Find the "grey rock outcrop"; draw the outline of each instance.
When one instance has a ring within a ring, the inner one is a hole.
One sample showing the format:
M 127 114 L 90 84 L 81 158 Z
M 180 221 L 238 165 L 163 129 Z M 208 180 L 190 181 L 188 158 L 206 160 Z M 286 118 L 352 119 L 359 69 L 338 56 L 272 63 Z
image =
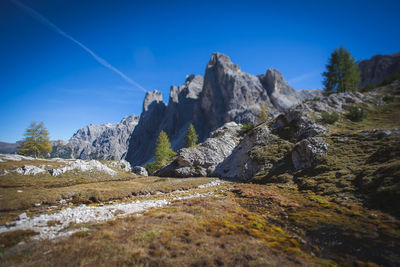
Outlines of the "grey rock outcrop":
M 118 160 L 124 158 L 128 149 L 128 145 L 130 137 L 138 122 L 140 117 L 136 115 L 131 115 L 124 118 L 119 122 L 113 124 L 109 123 L 100 125 L 91 124 L 77 131 L 68 142 L 60 141 L 52 141 L 53 151 L 50 153 L 50 157 L 87 159 L 104 159 L 109 160 L 113 159 Z
M 73 171 L 74 170 L 84 172 L 89 172 L 96 171 L 113 176 L 117 174 L 118 173 L 100 162 L 96 160 L 91 160 L 87 161 L 78 159 L 73 161 L 68 161 L 66 166 L 59 168 L 50 169 L 49 172 L 52 176 L 58 176 L 67 172 Z
M 328 143 L 321 137 L 312 137 L 303 140 L 296 145 L 293 149 L 292 154 L 292 162 L 295 170 L 303 169 L 311 167 L 321 162 L 323 155 L 327 154 L 328 148 Z
M 316 97 L 320 97 L 322 94 L 322 90 L 305 90 L 297 91 L 292 88 L 283 77 L 283 76 L 278 70 L 272 69 L 268 69 L 266 73 L 258 76 L 263 86 L 266 90 L 271 101 L 273 105 L 277 110 L 281 112 L 296 104 L 301 103 L 304 99 L 308 99 Z
M 218 164 L 231 154 L 234 148 L 236 147 L 240 140 L 239 134 L 241 130 L 241 125 L 239 125 L 234 122 L 224 124 L 224 126 L 211 133 L 211 136 L 204 142 L 194 147 L 181 149 L 177 152 L 177 156 L 173 162 L 159 170 L 157 174 L 158 176 L 183 177 L 212 176 Z
M 245 136 L 238 146 L 236 146 L 232 152 L 225 160 L 218 164 L 215 170 L 214 175 L 219 176 L 217 177 L 227 178 L 240 181 L 246 181 L 252 178 L 259 170 L 263 168 L 263 164 L 261 164 L 255 160 L 251 159 L 250 152 L 256 146 L 268 144 L 271 136 L 270 130 L 265 126 L 254 129 L 250 134 Z
M 47 171 L 43 169 L 43 168 L 35 166 L 30 165 L 26 165 L 20 168 L 16 169 L 16 171 L 18 174 L 27 175 L 36 175 L 41 173 L 45 173 Z
M 326 131 L 325 127 L 317 123 L 307 115 L 312 113 L 311 108 L 305 104 L 300 104 L 290 109 L 286 112 L 278 116 L 272 125 L 272 132 L 282 138 L 290 141 L 295 143 L 300 140 L 320 134 Z
M 390 55 L 377 55 L 367 60 L 360 61 L 358 65 L 361 73 L 361 78 L 360 87 L 364 87 L 368 85 L 374 85 L 378 84 L 388 77 L 396 73 L 400 72 L 400 52 Z
M 204 126 L 207 131 L 213 131 L 225 123 L 231 121 L 235 121 L 240 123 L 251 122 L 255 122 L 259 109 L 259 103 L 264 102 L 271 111 L 276 111 L 269 99 L 267 92 L 257 77 L 241 71 L 240 67 L 232 62 L 228 56 L 218 53 L 213 53 L 212 57 L 207 65 L 204 78 L 204 85 L 201 97 L 201 108 L 204 119 Z
M 148 172 L 147 171 L 144 167 L 139 166 L 135 166 L 132 168 L 132 172 L 138 175 L 143 176 L 148 176 Z
M 163 103 L 159 92 L 153 97 L 154 92 L 147 94 L 143 105 L 143 113 L 138 125 L 132 135 L 126 159 L 133 165 L 141 165 L 151 160 L 157 137 L 161 130 L 166 132 L 170 140 L 173 150 L 178 150 L 184 146 L 184 138 L 189 124 L 193 123 L 199 136 L 199 142 L 203 141 L 210 136 L 210 133 L 228 122 L 234 121 L 240 123 L 255 122 L 260 109 L 259 104 L 262 102 L 266 104 L 269 113 L 275 115 L 290 106 L 299 103 L 302 99 L 313 98 L 321 94 L 320 90 L 310 90 L 302 92 L 293 90 L 283 78 L 282 74 L 275 70 L 267 70 L 268 78 L 259 77 L 243 72 L 236 64 L 232 63 L 229 57 L 220 53 L 213 53 L 207 65 L 204 78 L 198 75 L 187 76 L 185 83 L 179 87 L 171 86 L 168 107 Z M 261 81 L 272 83 L 271 87 L 266 88 L 267 84 Z

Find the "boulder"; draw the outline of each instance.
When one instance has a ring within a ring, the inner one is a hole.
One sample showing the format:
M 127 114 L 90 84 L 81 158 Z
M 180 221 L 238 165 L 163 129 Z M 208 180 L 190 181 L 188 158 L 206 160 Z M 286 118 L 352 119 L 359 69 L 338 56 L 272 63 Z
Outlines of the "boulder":
M 42 168 L 37 167 L 37 166 L 26 165 L 20 168 L 16 169 L 16 171 L 18 174 L 27 175 L 34 175 L 42 173 L 44 173 L 47 171 Z
M 292 154 L 292 162 L 295 170 L 299 170 L 308 168 L 316 165 L 321 161 L 323 156 L 327 153 L 328 149 L 328 143 L 321 137 L 312 137 L 303 140 L 296 145 L 293 149 Z
M 272 132 L 282 138 L 291 142 L 295 143 L 303 139 L 317 135 L 326 132 L 326 128 L 318 123 L 309 116 L 312 112 L 310 107 L 303 103 L 291 108 L 286 112 L 277 117 L 272 126 Z
M 233 150 L 239 142 L 240 139 L 239 134 L 241 130 L 241 125 L 237 125 L 234 121 L 226 124 L 222 127 L 211 133 L 211 137 L 204 142 L 196 146 L 189 148 L 184 148 L 178 151 L 175 160 L 170 164 L 164 167 L 157 172 L 157 176 L 185 177 L 196 176 L 209 176 L 213 174 L 216 166 L 232 153 Z
M 138 175 L 143 176 L 148 176 L 148 172 L 147 171 L 144 167 L 139 166 L 135 166 L 132 168 L 132 172 Z

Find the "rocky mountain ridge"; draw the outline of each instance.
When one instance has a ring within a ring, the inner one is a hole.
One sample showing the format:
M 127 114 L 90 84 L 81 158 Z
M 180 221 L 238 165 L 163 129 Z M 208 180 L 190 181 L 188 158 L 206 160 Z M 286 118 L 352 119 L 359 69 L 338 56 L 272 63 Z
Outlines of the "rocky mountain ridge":
M 204 78 L 199 75 L 193 75 L 187 76 L 185 83 L 179 87 L 171 86 L 168 106 L 162 101 L 160 91 L 148 92 L 143 103 L 143 113 L 139 122 L 131 137 L 126 159 L 134 165 L 141 165 L 151 160 L 159 132 L 163 129 L 168 135 L 174 150 L 182 148 L 184 144 L 184 136 L 190 123 L 194 125 L 199 135 L 199 140 L 203 141 L 210 136 L 210 133 L 226 123 L 233 121 L 238 123 L 255 122 L 260 108 L 258 104 L 263 103 L 268 107 L 269 114 L 275 115 L 291 106 L 300 102 L 305 99 L 313 98 L 322 94 L 322 90 L 314 90 L 296 91 L 286 82 L 279 71 L 272 69 L 267 70 L 266 74 L 255 76 L 241 71 L 240 67 L 232 62 L 228 56 L 220 53 L 213 53 L 206 67 Z
M 91 124 L 77 131 L 68 142 L 62 141 L 52 141 L 53 150 L 50 156 L 53 157 L 87 159 L 99 159 L 116 160 L 123 159 L 125 156 L 131 134 L 135 128 L 139 120 L 140 116 L 134 114 L 129 116 L 124 117 L 120 122 L 112 124 L 110 123 L 98 125 Z
M 376 85 L 382 82 L 384 79 L 400 73 L 400 52 L 389 55 L 376 55 L 369 59 L 360 61 L 358 64 L 361 75 L 361 79 L 360 86 L 361 88 L 370 85 Z

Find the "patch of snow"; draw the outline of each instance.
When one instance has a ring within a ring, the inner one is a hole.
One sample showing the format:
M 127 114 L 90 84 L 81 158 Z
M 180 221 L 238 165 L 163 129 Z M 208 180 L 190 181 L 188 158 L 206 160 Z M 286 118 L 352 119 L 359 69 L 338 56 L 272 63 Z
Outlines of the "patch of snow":
M 57 176 L 64 173 L 69 172 L 67 171 L 78 170 L 84 172 L 89 172 L 95 170 L 108 174 L 113 176 L 117 174 L 115 171 L 104 165 L 98 161 L 97 160 L 93 160 L 87 161 L 78 159 L 73 161 L 68 161 L 66 166 L 62 168 L 55 169 L 51 169 L 50 172 L 52 176 Z

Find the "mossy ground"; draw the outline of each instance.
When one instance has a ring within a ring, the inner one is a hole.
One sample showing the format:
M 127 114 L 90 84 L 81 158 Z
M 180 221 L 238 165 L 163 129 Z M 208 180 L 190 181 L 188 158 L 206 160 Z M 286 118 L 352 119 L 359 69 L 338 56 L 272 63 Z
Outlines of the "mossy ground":
M 320 164 L 312 168 L 294 173 L 295 181 L 301 189 L 308 189 L 323 195 L 328 195 L 337 200 L 345 201 L 352 200 L 361 200 L 371 207 L 386 210 L 397 216 L 400 216 L 400 209 L 397 204 L 400 200 L 400 137 L 397 133 L 387 136 L 380 134 L 370 134 L 374 130 L 391 130 L 400 128 L 400 99 L 396 97 L 389 102 L 378 106 L 373 103 L 363 106 L 367 111 L 367 117 L 359 122 L 353 122 L 343 117 L 339 122 L 329 126 L 330 133 L 324 136 L 329 145 L 328 153 Z

